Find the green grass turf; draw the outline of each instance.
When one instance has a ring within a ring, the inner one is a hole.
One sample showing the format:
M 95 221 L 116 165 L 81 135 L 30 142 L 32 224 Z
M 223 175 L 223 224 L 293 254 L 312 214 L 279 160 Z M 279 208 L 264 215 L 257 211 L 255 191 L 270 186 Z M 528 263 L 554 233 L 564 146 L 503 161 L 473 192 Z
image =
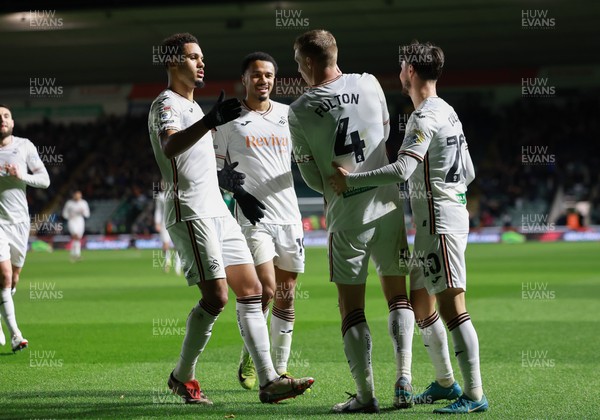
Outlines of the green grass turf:
M 204 388 L 214 402 L 214 407 L 187 406 L 168 393 L 165 382 L 178 357 L 186 316 L 199 297 L 198 289 L 185 286 L 184 280 L 152 266 L 158 260 L 151 251 L 106 251 L 84 252 L 84 262 L 69 264 L 66 252 L 30 253 L 15 300 L 20 327 L 30 341 L 30 348 L 13 355 L 8 346 L 0 348 L 0 418 L 228 418 L 231 414 L 240 419 L 326 418 L 331 407 L 346 398 L 344 391 L 355 390 L 343 352 L 335 288 L 328 280 L 325 249 L 307 249 L 307 272 L 299 278 L 291 371 L 295 375 L 314 375 L 316 382 L 311 393 L 276 405 L 261 405 L 256 391 L 244 391 L 237 383 L 236 372 L 241 343 L 235 319 L 234 304 L 230 303 L 221 315 L 196 372 Z M 528 243 L 511 245 L 469 245 L 467 257 L 469 287 L 467 295 L 468 308 L 479 336 L 484 387 L 491 406 L 485 418 L 590 418 L 599 416 L 598 367 L 598 303 L 600 295 L 600 243 Z M 373 361 L 377 395 L 382 409 L 382 417 L 430 418 L 433 406 L 419 406 L 400 412 L 391 410 L 395 370 L 392 347 L 387 332 L 387 309 L 376 277 L 372 273 L 368 281 L 367 315 L 374 342 Z M 415 334 L 413 364 L 413 386 L 420 392 L 433 380 L 433 371 L 419 336 Z M 523 286 L 528 284 L 539 289 L 530 293 L 531 299 L 523 299 Z M 453 357 L 456 377 L 461 378 Z

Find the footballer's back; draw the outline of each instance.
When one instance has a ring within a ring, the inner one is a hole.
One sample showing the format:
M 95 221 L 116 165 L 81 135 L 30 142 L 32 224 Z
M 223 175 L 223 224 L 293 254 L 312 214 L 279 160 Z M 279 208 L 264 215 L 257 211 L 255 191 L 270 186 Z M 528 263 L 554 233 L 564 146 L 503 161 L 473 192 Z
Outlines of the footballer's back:
M 398 194 L 396 186 L 372 187 L 350 189 L 338 197 L 328 184 L 328 177 L 334 173 L 333 163 L 341 166 L 350 172 L 362 172 L 378 168 L 389 163 L 385 150 L 386 133 L 384 125 L 389 123 L 389 116 L 383 92 L 375 77 L 366 73 L 361 74 L 345 74 L 329 82 L 312 88 L 290 106 L 290 123 L 295 155 L 308 156 L 316 163 L 322 178 L 324 196 L 327 203 L 327 227 L 331 231 L 353 228 L 376 219 L 398 207 Z

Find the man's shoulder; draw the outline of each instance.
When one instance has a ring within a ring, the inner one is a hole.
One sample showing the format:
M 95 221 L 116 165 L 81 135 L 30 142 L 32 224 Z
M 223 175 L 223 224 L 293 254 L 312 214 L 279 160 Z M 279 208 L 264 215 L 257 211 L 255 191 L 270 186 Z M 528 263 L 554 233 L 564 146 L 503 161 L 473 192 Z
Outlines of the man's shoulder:
M 271 103 L 274 111 L 280 111 L 287 112 L 289 109 L 290 107 L 291 106 L 286 104 L 272 100 L 270 100 Z
M 166 89 L 159 93 L 159 94 L 154 100 L 152 103 L 151 107 L 152 109 L 156 107 L 161 105 L 166 106 L 167 104 L 170 105 L 177 102 L 176 101 L 177 99 L 174 93 L 174 92 L 169 89 Z
M 15 146 L 15 148 L 26 147 L 35 147 L 32 141 L 26 138 L 15 136 L 13 134 L 13 142 Z

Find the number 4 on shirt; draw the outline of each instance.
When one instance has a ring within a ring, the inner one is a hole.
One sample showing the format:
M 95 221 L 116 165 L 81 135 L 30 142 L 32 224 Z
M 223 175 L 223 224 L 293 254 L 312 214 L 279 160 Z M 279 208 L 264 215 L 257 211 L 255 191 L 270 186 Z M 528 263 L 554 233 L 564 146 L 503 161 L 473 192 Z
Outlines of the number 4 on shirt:
M 363 162 L 365 158 L 363 150 L 366 146 L 364 140 L 361 139 L 358 131 L 349 132 L 351 144 L 346 145 L 346 139 L 348 135 L 347 131 L 348 129 L 349 118 L 347 117 L 340 119 L 338 126 L 334 148 L 335 155 L 338 156 L 354 153 L 356 162 L 358 163 Z

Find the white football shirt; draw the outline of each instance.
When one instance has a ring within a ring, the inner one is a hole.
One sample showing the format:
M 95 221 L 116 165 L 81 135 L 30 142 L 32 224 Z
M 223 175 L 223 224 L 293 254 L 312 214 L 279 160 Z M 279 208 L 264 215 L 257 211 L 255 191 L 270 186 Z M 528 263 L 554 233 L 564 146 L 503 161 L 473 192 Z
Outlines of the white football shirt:
M 381 167 L 389 163 L 386 152 L 385 143 L 387 139 L 385 125 L 389 124 L 389 116 L 384 94 L 376 78 L 370 74 L 362 74 L 344 74 L 332 81 L 311 88 L 290 106 L 289 122 L 295 159 L 307 184 L 317 190 L 321 189 L 326 201 L 326 217 L 327 227 L 330 232 L 357 228 L 386 214 L 400 206 L 398 188 L 394 185 L 371 187 L 351 188 L 339 197 L 328 184 L 328 178 L 334 174 L 333 161 L 350 172 L 362 172 Z
M 90 214 L 89 206 L 86 200 L 82 199 L 77 201 L 70 198 L 66 203 L 63 209 L 63 218 L 69 221 L 80 223 L 84 223 L 84 218 L 89 218 Z
M 405 154 L 414 158 L 421 163 L 408 180 L 415 224 L 419 227 L 428 226 L 431 234 L 458 233 L 469 233 L 469 221 L 466 200 L 467 185 L 466 181 L 467 165 L 472 166 L 467 144 L 461 123 L 455 111 L 449 104 L 439 97 L 428 97 L 411 115 L 406 126 L 406 134 L 398 155 Z
M 214 144 L 218 168 L 222 168 L 225 162 L 240 162 L 234 170 L 247 174 L 243 188 L 264 204 L 266 208 L 264 211 L 265 217 L 261 219 L 261 223 L 284 224 L 300 224 L 301 217 L 295 192 L 291 167 L 291 144 L 288 123 L 288 106 L 274 101 L 270 101 L 270 108 L 264 113 L 253 111 L 243 104 L 240 117 L 224 125 L 218 127 L 214 133 Z M 236 216 L 241 225 L 252 225 L 236 206 Z
M 169 89 L 165 89 L 154 101 L 151 106 L 148 123 L 150 138 L 155 157 L 167 187 L 165 191 L 165 223 L 168 227 L 178 222 L 210 217 L 221 217 L 230 214 L 221 197 L 216 171 L 215 153 L 211 134 L 207 133 L 192 146 L 184 152 L 169 160 L 163 153 L 160 142 L 160 133 L 170 129 L 179 131 L 185 129 L 201 119 L 204 115 L 199 105 L 194 101 L 190 101 Z
M 0 224 L 13 224 L 31 221 L 30 220 L 26 195 L 26 183 L 12 176 L 9 176 L 5 169 L 5 165 L 10 164 L 17 165 L 20 169 L 21 173 L 26 173 L 28 169 L 32 172 L 45 167 L 39 156 L 37 149 L 29 139 L 18 137 L 13 135 L 11 143 L 4 147 L 0 147 Z

